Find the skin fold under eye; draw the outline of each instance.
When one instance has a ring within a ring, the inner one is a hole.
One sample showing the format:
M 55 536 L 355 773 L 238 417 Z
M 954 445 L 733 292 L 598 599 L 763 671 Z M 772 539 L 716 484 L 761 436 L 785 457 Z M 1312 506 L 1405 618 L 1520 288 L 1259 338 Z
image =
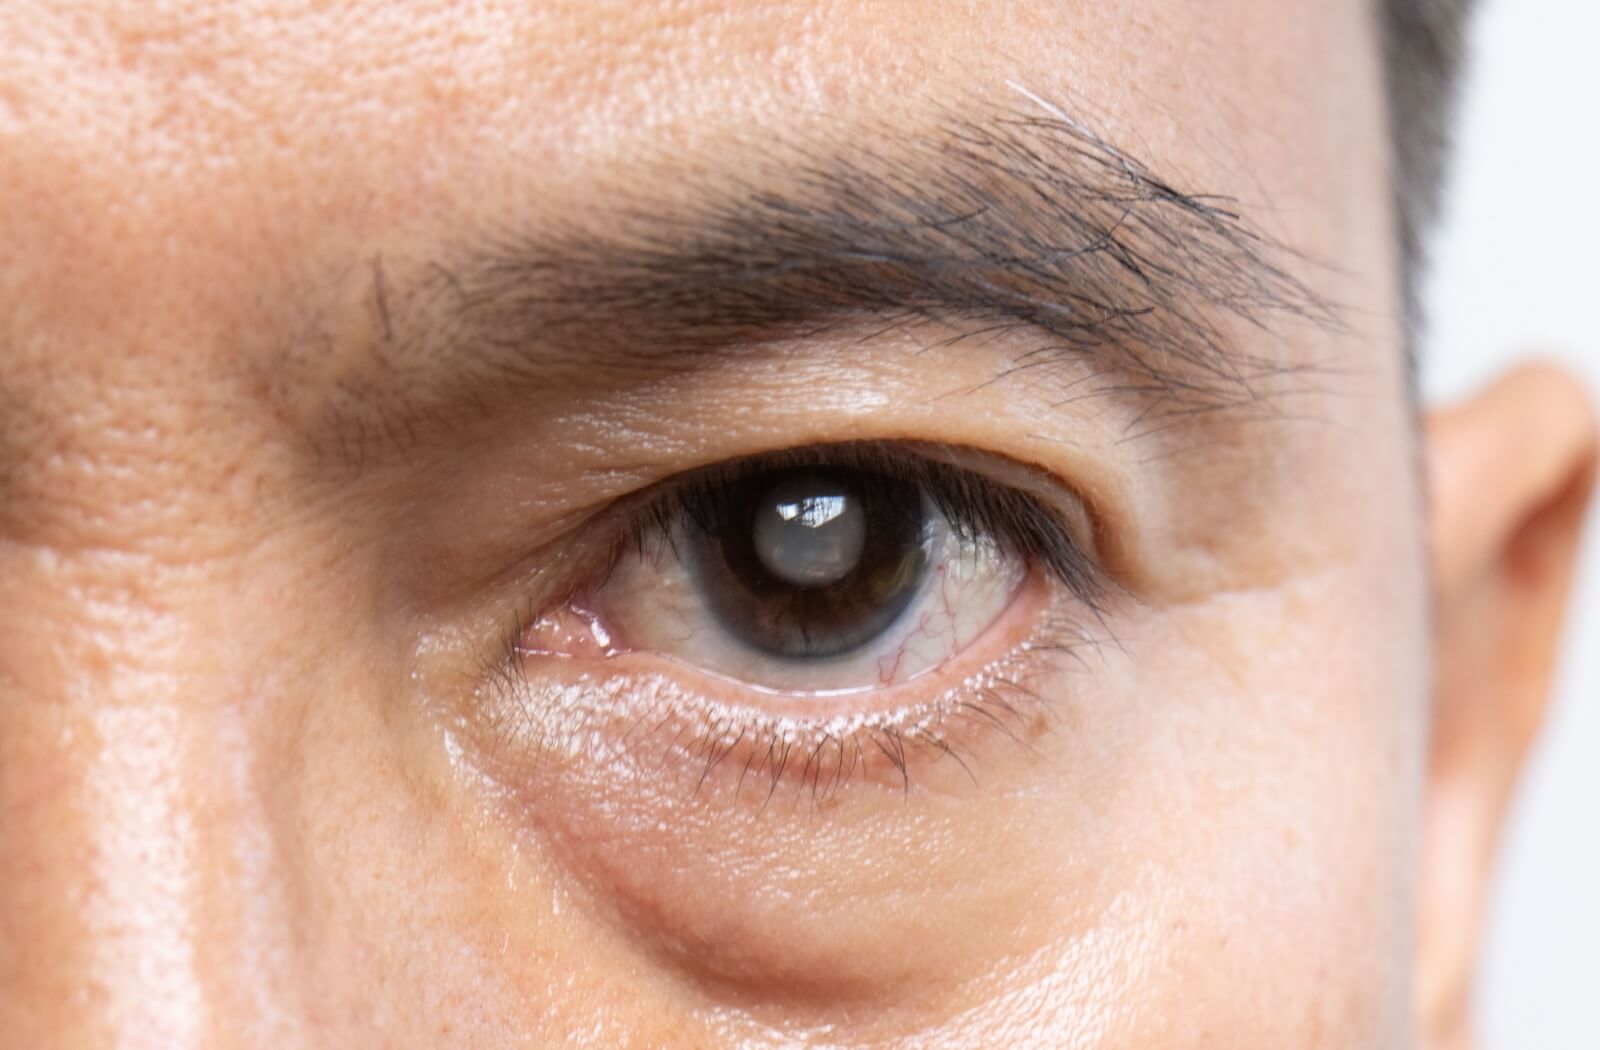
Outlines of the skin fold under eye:
M 745 777 L 753 764 L 777 781 L 789 764 L 777 757 L 796 747 L 811 757 L 788 773 L 836 782 L 881 754 L 903 782 L 914 751 L 954 758 L 955 729 L 1021 731 L 1039 699 L 1026 683 L 1046 658 L 1081 641 L 1102 592 L 1098 569 L 1087 551 L 1090 530 L 1022 487 L 992 480 L 942 449 L 856 444 L 795 450 L 715 467 L 677 482 L 617 526 L 611 557 L 520 630 L 515 644 L 517 711 L 559 711 L 552 721 L 585 727 L 564 741 L 539 740 L 540 753 L 570 751 L 607 735 L 705 763 L 695 787 L 729 755 Z

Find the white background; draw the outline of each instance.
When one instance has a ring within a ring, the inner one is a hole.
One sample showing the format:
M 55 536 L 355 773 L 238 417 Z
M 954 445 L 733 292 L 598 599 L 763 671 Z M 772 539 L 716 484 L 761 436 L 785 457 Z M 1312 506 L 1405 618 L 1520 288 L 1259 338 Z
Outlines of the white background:
M 1534 353 L 1564 361 L 1600 390 L 1600 19 L 1596 0 L 1488 0 L 1474 29 L 1473 56 L 1457 130 L 1459 144 L 1444 226 L 1434 244 L 1435 267 L 1428 291 L 1432 325 L 1425 352 L 1424 387 L 1432 401 L 1461 394 L 1519 357 Z M 1485 1050 L 1595 1050 L 1600 1047 L 1600 689 L 1600 529 L 1590 528 L 1551 720 L 1514 808 L 1489 921 L 1478 1011 Z

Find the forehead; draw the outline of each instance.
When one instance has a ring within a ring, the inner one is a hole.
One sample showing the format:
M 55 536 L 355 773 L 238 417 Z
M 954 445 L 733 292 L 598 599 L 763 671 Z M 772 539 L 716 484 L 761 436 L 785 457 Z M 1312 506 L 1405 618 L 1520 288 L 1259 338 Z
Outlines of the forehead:
M 1350 217 L 1380 213 L 1385 200 L 1378 81 L 1364 5 L 1354 0 L 1285 5 L 1250 2 L 1012 5 L 1002 18 L 986 3 L 487 2 L 470 4 L 6 4 L 0 20 L 0 207 L 12 236 L 35 250 L 2 263 L 13 303 L 7 352 L 24 374 L 30 347 L 56 364 L 79 359 L 98 369 L 181 356 L 187 374 L 286 383 L 284 345 L 317 345 L 313 382 L 342 373 L 345 338 L 327 305 L 364 293 L 373 257 L 419 255 L 452 238 L 580 209 L 604 223 L 595 187 L 633 178 L 642 155 L 678 157 L 686 171 L 716 165 L 728 145 L 803 134 L 808 127 L 846 138 L 930 101 L 1024 92 L 1060 103 L 1106 138 L 1188 181 L 1187 190 L 1233 196 L 1277 238 L 1348 272 L 1374 272 L 1367 258 L 1382 224 Z
M 534 115 L 559 134 L 609 134 L 600 117 L 651 114 L 659 124 L 745 115 L 812 102 L 874 102 L 860 93 L 874 87 L 913 90 L 930 76 L 948 79 L 1026 73 L 1051 90 L 1070 84 L 1109 103 L 1131 89 L 1153 104 L 1209 78 L 1204 94 L 1223 104 L 1236 87 L 1287 86 L 1298 69 L 1338 87 L 1351 56 L 1339 52 L 1367 47 L 1366 6 L 1354 0 L 1317 0 L 1288 9 L 1241 0 L 1223 0 L 1203 6 L 1150 0 L 1070 5 L 1013 5 L 1003 14 L 976 0 L 929 4 L 908 0 L 871 4 L 801 0 L 756 4 L 707 0 L 575 0 L 324 4 L 267 2 L 156 5 L 114 0 L 98 4 L 7 4 L 5 42 L 12 118 L 49 106 L 106 129 L 154 120 L 175 130 L 235 136 L 243 103 L 259 118 L 293 118 L 308 134 L 327 131 L 325 116 L 367 124 L 382 115 L 338 108 L 315 114 L 298 106 L 379 97 L 409 111 L 468 106 L 480 118 Z M 114 105 L 79 108 L 89 99 Z
M 361 182 L 366 201 L 412 200 L 454 169 L 491 155 L 517 161 L 524 182 L 574 171 L 586 156 L 612 160 L 642 136 L 675 144 L 762 129 L 825 112 L 832 121 L 905 105 L 926 94 L 993 90 L 1013 81 L 1073 105 L 1113 140 L 1145 145 L 1191 167 L 1222 166 L 1233 180 L 1247 164 L 1281 166 L 1354 114 L 1372 93 L 1369 30 L 1358 0 L 1276 5 L 1230 0 L 1200 5 L 1153 2 L 1011 6 L 1001 18 L 985 2 L 898 3 L 508 2 L 315 5 L 300 3 L 6 5 L 0 99 L 9 140 L 29 139 L 45 157 L 73 157 L 77 174 L 141 187 L 129 205 L 165 203 L 161 193 L 217 192 L 250 173 L 314 206 Z

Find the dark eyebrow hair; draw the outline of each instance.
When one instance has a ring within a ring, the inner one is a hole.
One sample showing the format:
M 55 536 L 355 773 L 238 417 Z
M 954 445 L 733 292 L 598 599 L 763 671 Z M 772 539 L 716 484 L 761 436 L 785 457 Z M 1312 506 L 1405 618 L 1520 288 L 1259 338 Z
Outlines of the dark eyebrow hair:
M 551 381 L 552 376 L 675 369 L 776 339 L 817 337 L 851 326 L 885 329 L 958 319 L 965 338 L 1026 330 L 1043 337 L 1010 358 L 1006 369 L 1045 369 L 1067 357 L 1091 358 L 1101 379 L 1094 392 L 1142 399 L 1148 420 L 1257 403 L 1263 382 L 1295 368 L 1280 352 L 1250 352 L 1237 337 L 1241 327 L 1271 330 L 1279 317 L 1337 326 L 1334 308 L 1290 271 L 1299 256 L 1250 226 L 1228 198 L 1184 191 L 1058 108 L 1029 95 L 1020 106 L 943 108 L 912 126 L 888 123 L 789 142 L 747 135 L 712 162 L 642 161 L 597 198 L 603 222 L 547 221 L 530 230 L 492 235 L 429 265 L 427 276 L 398 296 L 375 261 L 373 295 L 390 376 L 420 374 L 422 359 L 448 356 L 456 394 L 483 404 L 477 391 Z M 412 432 L 389 422 L 361 434 Z

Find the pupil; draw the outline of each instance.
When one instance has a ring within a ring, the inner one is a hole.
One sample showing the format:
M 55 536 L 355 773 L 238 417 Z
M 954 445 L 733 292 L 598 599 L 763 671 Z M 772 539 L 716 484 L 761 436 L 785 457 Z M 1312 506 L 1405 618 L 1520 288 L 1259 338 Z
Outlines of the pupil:
M 867 645 L 894 624 L 920 591 L 930 568 L 933 542 L 932 511 L 918 485 L 890 476 L 853 468 L 818 467 L 763 471 L 709 494 L 710 513 L 701 517 L 702 527 L 691 531 L 688 562 L 707 607 L 723 630 L 742 643 L 763 652 L 790 659 L 815 659 L 843 655 Z
M 756 510 L 752 541 L 763 568 L 779 579 L 798 586 L 815 587 L 837 583 L 856 569 L 866 541 L 866 520 L 860 501 L 852 497 L 842 486 L 827 479 L 794 477 L 778 482 Z

